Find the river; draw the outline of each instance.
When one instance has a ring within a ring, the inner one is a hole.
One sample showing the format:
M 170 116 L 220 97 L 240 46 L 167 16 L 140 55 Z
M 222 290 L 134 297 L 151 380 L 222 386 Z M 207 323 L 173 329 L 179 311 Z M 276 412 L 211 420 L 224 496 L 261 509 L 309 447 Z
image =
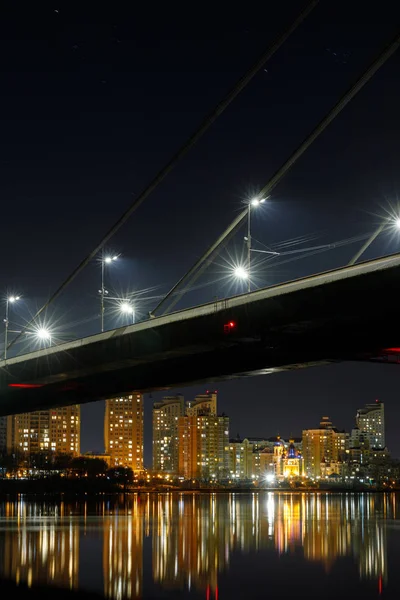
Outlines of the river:
M 323 597 L 352 598 L 398 598 L 400 594 L 400 496 L 395 494 L 259 493 L 204 494 L 200 493 L 133 494 L 128 496 L 97 496 L 86 501 L 37 499 L 24 497 L 0 503 L 0 578 L 20 587 L 15 593 L 39 586 L 53 586 L 71 590 L 71 600 L 92 593 L 112 599 L 196 598 L 223 600 L 237 598 L 319 598 Z

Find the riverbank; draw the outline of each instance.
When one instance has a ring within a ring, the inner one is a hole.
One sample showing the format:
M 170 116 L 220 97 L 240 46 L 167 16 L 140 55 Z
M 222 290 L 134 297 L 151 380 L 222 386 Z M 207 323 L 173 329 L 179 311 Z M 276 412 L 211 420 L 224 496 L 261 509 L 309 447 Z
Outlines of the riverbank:
M 149 494 L 172 493 L 188 495 L 195 494 L 225 494 L 229 493 L 242 494 L 256 494 L 268 492 L 287 494 L 344 493 L 382 493 L 400 491 L 400 488 L 375 488 L 359 486 L 348 487 L 335 485 L 335 486 L 290 488 L 280 487 L 261 488 L 252 486 L 246 487 L 213 487 L 201 486 L 189 488 L 169 486 L 141 486 L 123 485 L 103 479 L 66 479 L 62 478 L 52 479 L 30 479 L 32 480 L 12 479 L 0 480 L 0 496 L 16 496 L 20 494 L 37 496 L 45 495 L 81 496 L 107 494 Z

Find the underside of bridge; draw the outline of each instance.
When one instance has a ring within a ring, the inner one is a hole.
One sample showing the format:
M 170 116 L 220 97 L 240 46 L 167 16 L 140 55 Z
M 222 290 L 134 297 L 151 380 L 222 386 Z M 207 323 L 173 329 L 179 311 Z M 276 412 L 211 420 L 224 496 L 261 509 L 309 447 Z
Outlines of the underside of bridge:
M 365 263 L 373 267 L 364 270 L 358 266 L 343 272 L 339 279 L 324 275 L 297 281 L 160 318 L 69 344 L 19 357 L 0 363 L 0 414 L 4 415 L 75 403 L 95 401 L 134 390 L 145 392 L 252 375 L 270 374 L 282 370 L 346 360 L 373 360 L 397 364 L 400 353 L 400 328 L 397 316 L 400 283 L 400 256 Z

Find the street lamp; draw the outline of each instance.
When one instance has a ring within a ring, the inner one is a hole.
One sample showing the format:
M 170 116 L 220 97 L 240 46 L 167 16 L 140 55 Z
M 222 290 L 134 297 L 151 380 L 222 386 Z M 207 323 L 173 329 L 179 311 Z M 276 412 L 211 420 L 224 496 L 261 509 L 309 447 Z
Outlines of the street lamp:
M 104 286 L 105 268 L 105 264 L 109 265 L 110 264 L 118 259 L 118 255 L 112 256 L 102 256 L 101 263 L 101 288 L 99 291 L 100 295 L 101 309 L 101 332 L 104 332 L 104 298 L 108 293 Z
M 8 335 L 9 319 L 9 310 L 10 304 L 13 304 L 19 300 L 20 300 L 20 296 L 10 296 L 6 298 L 6 310 L 4 322 L 5 324 L 5 332 L 4 337 L 5 341 L 4 356 L 4 360 L 8 359 L 7 358 Z
M 135 322 L 135 309 L 130 303 L 125 301 L 126 302 L 121 303 L 119 307 L 121 313 L 123 314 L 130 315 L 132 320 L 132 324 L 136 323 Z
M 242 266 L 237 266 L 233 271 L 233 275 L 238 279 L 245 280 L 249 278 L 249 274 L 247 270 Z
M 267 200 L 265 199 L 267 198 L 259 199 L 255 197 L 248 203 L 248 209 L 247 226 L 248 224 L 247 233 L 247 238 L 245 238 L 247 243 L 247 270 L 248 288 L 248 292 L 251 292 L 251 210 L 258 207 Z
M 52 338 L 50 330 L 44 327 L 39 327 L 35 332 L 35 337 L 41 342 L 46 343 L 44 342 L 49 342 L 49 347 L 51 344 L 51 338 Z

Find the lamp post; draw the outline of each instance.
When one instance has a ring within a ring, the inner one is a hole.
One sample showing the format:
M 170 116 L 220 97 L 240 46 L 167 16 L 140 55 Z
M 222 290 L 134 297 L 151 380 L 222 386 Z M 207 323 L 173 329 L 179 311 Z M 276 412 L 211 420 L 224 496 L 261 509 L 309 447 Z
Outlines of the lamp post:
M 102 256 L 101 263 L 101 288 L 99 291 L 100 295 L 101 311 L 100 315 L 101 319 L 101 332 L 104 332 L 104 299 L 108 292 L 104 287 L 105 271 L 105 265 L 111 264 L 112 262 L 117 260 L 118 256 Z
M 251 292 L 251 213 L 252 209 L 257 207 L 261 204 L 265 202 L 266 199 L 259 199 L 255 198 L 250 201 L 248 205 L 247 230 L 247 236 L 246 240 L 247 244 L 247 268 L 248 288 L 248 292 Z
M 4 355 L 4 360 L 8 359 L 7 358 L 8 335 L 9 319 L 9 314 L 10 304 L 13 304 L 19 300 L 21 298 L 18 296 L 9 296 L 6 300 L 6 310 L 4 322 L 5 324 L 5 329 L 4 338 L 5 342 Z

